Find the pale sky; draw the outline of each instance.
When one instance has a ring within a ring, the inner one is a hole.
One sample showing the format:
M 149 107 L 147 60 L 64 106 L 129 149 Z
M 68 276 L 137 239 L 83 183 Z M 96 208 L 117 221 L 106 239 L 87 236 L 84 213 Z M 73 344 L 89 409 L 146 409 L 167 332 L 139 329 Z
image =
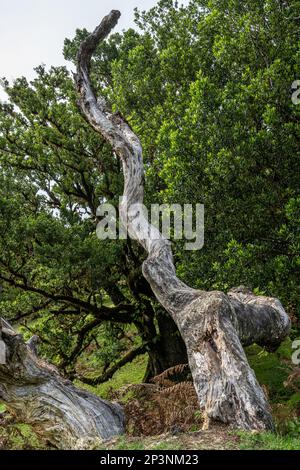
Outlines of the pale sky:
M 33 68 L 43 63 L 47 66 L 56 65 L 67 65 L 62 53 L 64 38 L 74 38 L 76 28 L 86 28 L 92 31 L 103 17 L 113 9 L 121 10 L 122 15 L 116 30 L 121 30 L 133 26 L 134 6 L 142 10 L 147 10 L 156 4 L 158 0 L 42 0 L 0 0 L 0 77 L 5 77 L 10 80 L 23 75 L 30 79 L 34 76 Z M 0 99 L 5 97 L 4 92 L 0 89 Z

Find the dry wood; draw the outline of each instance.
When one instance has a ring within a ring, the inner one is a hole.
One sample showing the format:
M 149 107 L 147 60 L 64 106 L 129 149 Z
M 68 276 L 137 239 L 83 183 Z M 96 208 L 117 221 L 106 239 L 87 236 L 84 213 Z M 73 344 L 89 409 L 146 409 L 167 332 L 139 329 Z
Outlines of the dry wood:
M 38 357 L 36 353 L 36 348 L 32 348 L 32 342 L 26 344 L 21 336 L 14 331 L 8 323 L 0 318 L 0 338 L 5 346 L 5 363 L 0 364 L 0 401 L 5 403 L 10 411 L 17 416 L 20 421 L 31 424 L 40 435 L 54 446 L 60 449 L 84 449 L 99 445 L 101 441 L 122 433 L 124 429 L 124 418 L 122 408 L 117 404 L 108 402 L 84 390 L 76 388 L 71 381 L 62 378 L 56 368 Z

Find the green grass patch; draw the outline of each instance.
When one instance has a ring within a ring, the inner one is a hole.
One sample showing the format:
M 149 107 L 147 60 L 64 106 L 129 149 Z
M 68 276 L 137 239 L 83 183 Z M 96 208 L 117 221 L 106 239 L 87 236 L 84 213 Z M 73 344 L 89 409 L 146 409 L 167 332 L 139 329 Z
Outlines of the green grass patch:
M 240 437 L 239 449 L 244 450 L 300 450 L 300 441 L 299 437 L 283 436 L 277 434 L 269 433 L 258 433 L 254 434 L 245 432 L 240 432 L 236 434 Z
M 6 405 L 2 403 L 0 403 L 0 413 L 5 413 L 6 409 Z
M 269 353 L 259 346 L 255 345 L 245 348 L 245 351 L 250 365 L 254 370 L 258 380 L 261 385 L 266 385 L 270 396 L 270 400 L 272 403 L 286 401 L 293 395 L 293 391 L 284 387 L 284 383 L 290 373 L 289 369 L 282 359 L 291 359 L 292 352 L 290 339 L 287 339 L 275 353 Z
M 16 424 L 10 424 L 0 427 L 0 441 L 4 441 L 6 449 L 17 450 L 21 450 L 34 449 L 32 450 L 40 449 L 44 449 L 45 445 L 39 438 L 30 425 L 22 423 Z
M 139 441 L 129 442 L 123 437 L 121 437 L 114 448 L 116 450 L 145 450 L 145 446 L 143 441 L 141 440 Z
M 178 443 L 178 442 L 162 441 L 158 443 L 158 444 L 151 448 L 151 450 L 183 450 L 183 448 L 182 444 Z
M 300 411 L 300 394 L 298 393 L 294 393 L 287 402 L 287 405 L 290 410 L 293 410 L 298 408 Z
M 109 398 L 110 392 L 119 390 L 122 387 L 126 385 L 133 384 L 141 383 L 143 380 L 146 371 L 148 358 L 147 354 L 138 357 L 133 361 L 131 363 L 127 364 L 114 374 L 114 376 L 108 381 L 95 387 L 89 386 L 77 381 L 76 385 L 87 389 L 94 393 L 103 398 Z

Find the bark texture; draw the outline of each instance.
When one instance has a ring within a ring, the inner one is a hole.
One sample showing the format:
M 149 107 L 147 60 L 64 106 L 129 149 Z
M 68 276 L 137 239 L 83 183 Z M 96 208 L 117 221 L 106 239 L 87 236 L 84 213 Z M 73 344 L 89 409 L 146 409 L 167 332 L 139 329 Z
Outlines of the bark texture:
M 36 337 L 29 344 L 24 342 L 23 338 L 12 329 L 8 323 L 0 318 L 0 338 L 5 347 L 5 363 L 0 364 L 0 401 L 5 403 L 10 411 L 17 415 L 19 419 L 27 423 L 32 424 L 37 433 L 59 449 L 87 449 L 98 445 L 101 441 L 124 432 L 122 408 L 117 404 L 107 402 L 88 392 L 77 388 L 69 381 L 61 377 L 55 367 L 47 363 L 36 355 Z
M 78 53 L 77 86 L 80 96 L 80 106 L 86 118 L 96 131 L 100 133 L 122 160 L 124 177 L 124 195 L 120 210 L 121 220 L 132 238 L 138 240 L 148 253 L 148 257 L 143 266 L 143 273 L 158 300 L 171 315 L 178 327 L 186 346 L 190 366 L 200 405 L 204 410 L 208 423 L 211 418 L 245 429 L 254 429 L 261 430 L 273 428 L 273 422 L 266 398 L 247 361 L 242 345 L 248 345 L 254 342 L 275 349 L 290 331 L 290 321 L 278 299 L 263 297 L 258 297 L 245 288 L 234 289 L 226 295 L 221 292 L 205 292 L 193 289 L 177 278 L 175 270 L 170 242 L 163 237 L 156 228 L 150 225 L 142 212 L 144 174 L 141 143 L 138 138 L 119 113 L 112 113 L 102 96 L 97 99 L 90 83 L 89 73 L 92 54 L 100 41 L 105 38 L 116 24 L 120 16 L 120 12 L 112 11 L 82 44 Z

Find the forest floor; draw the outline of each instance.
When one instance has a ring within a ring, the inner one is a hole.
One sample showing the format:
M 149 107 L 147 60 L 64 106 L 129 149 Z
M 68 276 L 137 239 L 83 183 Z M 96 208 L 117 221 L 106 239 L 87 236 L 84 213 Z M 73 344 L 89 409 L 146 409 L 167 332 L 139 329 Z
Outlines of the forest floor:
M 298 432 L 294 436 L 275 433 L 242 432 L 229 429 L 226 426 L 214 425 L 211 429 L 203 431 L 185 432 L 176 434 L 172 433 L 166 433 L 147 437 L 143 436 L 134 437 L 126 435 L 115 438 L 103 443 L 101 447 L 93 450 L 189 450 L 187 451 L 197 450 L 300 450 L 300 441 Z M 36 435 L 32 428 L 28 425 L 16 423 L 5 424 L 0 422 L 0 450 L 39 450 L 53 449 Z
M 106 443 L 102 449 L 109 450 L 300 450 L 300 440 L 298 437 L 284 436 L 273 433 L 243 432 L 230 430 L 225 426 L 215 426 L 208 430 L 184 433 L 176 435 L 166 434 L 144 438 L 136 437 L 124 437 L 113 439 Z
M 290 359 L 291 355 L 291 340 L 287 340 L 275 353 L 269 353 L 255 345 L 247 348 L 248 359 L 271 404 L 276 427 L 276 433 L 244 432 L 233 430 L 223 425 L 215 424 L 208 430 L 202 430 L 203 418 L 198 407 L 198 402 L 192 382 L 185 381 L 174 384 L 169 374 L 164 373 L 148 384 L 141 383 L 147 366 L 147 355 L 140 356 L 117 372 L 111 380 L 97 387 L 83 386 L 103 398 L 119 402 L 124 408 L 126 419 L 126 434 L 102 444 L 101 449 L 113 450 L 193 450 L 300 450 L 300 368 L 292 368 Z M 0 403 L 0 449 L 49 449 L 48 444 L 41 439 L 30 425 L 18 421 L 18 417 L 10 415 L 4 405 Z M 83 387 L 82 383 L 77 383 L 78 386 Z
M 227 449 L 238 450 L 239 448 L 240 437 L 233 432 L 227 430 L 228 428 L 221 426 L 214 426 L 212 429 L 201 431 L 173 434 L 169 433 L 162 434 L 158 436 L 153 436 L 142 439 L 139 437 L 123 437 L 110 440 L 104 447 L 105 449 L 132 450 L 202 450 L 223 450 Z
M 117 437 L 103 443 L 97 450 L 221 450 L 300 450 L 300 431 L 299 420 L 295 420 L 283 428 L 277 427 L 277 433 L 266 433 L 238 431 L 221 424 L 214 424 L 207 430 L 201 430 L 200 423 L 198 417 L 190 430 L 182 430 L 179 425 L 174 426 L 167 432 L 158 433 L 147 436 L 143 435 L 130 435 L 128 423 L 134 424 L 127 415 L 127 434 Z M 17 418 L 7 413 L 0 413 L 0 450 L 9 449 L 19 450 L 42 449 L 54 449 L 38 435 L 30 425 L 18 422 Z M 146 415 L 143 429 L 147 429 L 148 419 L 150 415 Z M 143 420 L 143 407 L 139 415 Z

